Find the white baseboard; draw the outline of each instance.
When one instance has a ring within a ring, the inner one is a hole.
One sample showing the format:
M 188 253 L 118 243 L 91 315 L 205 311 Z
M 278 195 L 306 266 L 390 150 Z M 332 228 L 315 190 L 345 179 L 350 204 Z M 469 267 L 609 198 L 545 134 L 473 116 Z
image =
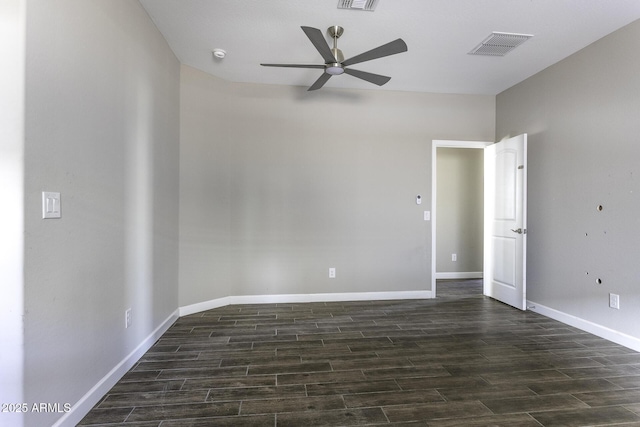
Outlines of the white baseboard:
M 640 338 L 634 337 L 609 328 L 583 319 L 545 306 L 528 300 L 527 303 L 527 309 L 550 318 L 590 333 L 597 336 L 639 352 L 640 352 Z
M 181 307 L 179 309 L 179 316 L 184 316 L 232 304 L 253 304 L 276 303 L 321 302 L 351 301 L 374 300 L 424 299 L 430 299 L 434 297 L 431 291 L 398 291 L 396 292 L 369 292 L 347 293 L 293 294 L 265 295 L 237 296 L 230 296 Z
M 52 427 L 72 427 L 77 425 L 95 405 L 129 370 L 169 328 L 178 318 L 179 312 L 177 309 L 129 354 L 95 385 L 77 402 L 72 406 L 71 410 L 63 415 Z
M 477 272 L 435 272 L 435 279 L 446 279 L 450 280 L 463 279 L 478 279 L 483 278 L 483 271 Z

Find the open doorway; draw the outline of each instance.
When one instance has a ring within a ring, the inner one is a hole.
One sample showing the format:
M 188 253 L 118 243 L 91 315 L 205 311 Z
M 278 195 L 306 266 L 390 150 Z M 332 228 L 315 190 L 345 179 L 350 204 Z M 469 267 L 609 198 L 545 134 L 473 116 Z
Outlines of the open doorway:
M 434 140 L 432 147 L 432 295 L 438 297 L 438 284 L 456 286 L 455 282 L 468 280 L 477 283 L 482 280 L 483 269 L 483 166 L 484 148 L 493 143 L 481 141 L 456 141 Z
M 483 282 L 481 278 L 477 278 L 475 279 L 437 279 L 437 297 L 440 299 L 450 299 L 471 298 L 483 296 Z

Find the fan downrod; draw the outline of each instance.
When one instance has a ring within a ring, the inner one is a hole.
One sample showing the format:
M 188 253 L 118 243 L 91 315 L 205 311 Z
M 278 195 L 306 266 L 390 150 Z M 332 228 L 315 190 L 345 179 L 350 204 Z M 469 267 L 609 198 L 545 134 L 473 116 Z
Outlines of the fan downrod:
M 332 67 L 334 71 L 333 74 L 341 74 L 343 73 L 337 69 L 342 68 L 340 64 L 344 60 L 344 56 L 341 50 L 338 49 L 337 42 L 338 38 L 342 35 L 344 31 L 343 27 L 337 25 L 329 27 L 327 31 L 329 35 L 333 38 L 333 48 L 330 49 L 336 61 L 335 63 L 331 64 L 327 63 L 327 67 Z

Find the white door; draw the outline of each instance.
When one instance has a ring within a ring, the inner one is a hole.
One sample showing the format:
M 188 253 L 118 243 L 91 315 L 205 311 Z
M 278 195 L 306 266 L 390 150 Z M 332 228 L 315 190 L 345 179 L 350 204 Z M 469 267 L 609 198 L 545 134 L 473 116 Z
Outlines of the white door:
M 527 135 L 523 134 L 492 145 L 485 148 L 484 219 L 484 294 L 522 310 L 526 310 L 526 210 L 527 166 L 526 161 Z

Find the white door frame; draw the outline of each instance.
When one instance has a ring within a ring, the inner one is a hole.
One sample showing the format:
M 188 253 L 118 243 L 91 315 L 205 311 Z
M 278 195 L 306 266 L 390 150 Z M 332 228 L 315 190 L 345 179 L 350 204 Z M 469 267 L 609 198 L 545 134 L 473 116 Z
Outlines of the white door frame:
M 437 149 L 442 147 L 453 148 L 483 149 L 493 144 L 493 141 L 471 141 L 449 140 L 432 140 L 432 161 L 431 168 L 432 172 L 431 205 L 431 227 L 432 231 L 431 266 L 431 293 L 433 298 L 436 298 L 436 232 L 437 210 L 436 202 L 437 190 Z

